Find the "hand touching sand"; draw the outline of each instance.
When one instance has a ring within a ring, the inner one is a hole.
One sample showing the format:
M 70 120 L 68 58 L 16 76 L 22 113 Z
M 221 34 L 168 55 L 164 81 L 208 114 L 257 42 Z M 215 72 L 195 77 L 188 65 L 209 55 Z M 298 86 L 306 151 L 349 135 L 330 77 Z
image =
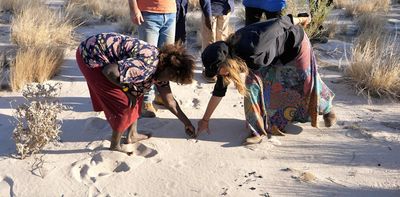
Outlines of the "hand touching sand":
M 197 135 L 198 135 L 203 132 L 208 132 L 206 133 L 210 134 L 209 123 L 209 121 L 207 120 L 201 119 L 198 123 Z

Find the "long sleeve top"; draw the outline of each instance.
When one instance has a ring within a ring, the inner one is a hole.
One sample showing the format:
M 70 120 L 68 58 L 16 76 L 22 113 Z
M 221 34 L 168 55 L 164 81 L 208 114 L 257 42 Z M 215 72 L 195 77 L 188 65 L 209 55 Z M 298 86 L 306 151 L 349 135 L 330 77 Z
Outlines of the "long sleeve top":
M 231 52 L 245 61 L 249 69 L 257 70 L 261 67 L 269 66 L 274 64 L 279 60 L 284 64 L 289 62 L 296 58 L 300 50 L 301 43 L 304 36 L 304 31 L 299 25 L 294 25 L 292 17 L 290 15 L 279 18 L 267 20 L 267 21 L 250 25 L 242 28 L 235 32 L 235 36 L 239 37 L 238 40 Z M 218 77 L 214 88 L 213 95 L 221 97 L 225 95 L 227 87 L 224 87 L 222 77 Z

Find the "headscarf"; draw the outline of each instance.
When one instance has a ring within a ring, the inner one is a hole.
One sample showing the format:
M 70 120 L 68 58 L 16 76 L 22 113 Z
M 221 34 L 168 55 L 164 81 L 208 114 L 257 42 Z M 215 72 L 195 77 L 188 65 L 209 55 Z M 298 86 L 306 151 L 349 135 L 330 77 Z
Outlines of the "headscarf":
M 224 62 L 229 55 L 229 48 L 226 42 L 222 41 L 218 41 L 216 42 L 211 44 L 206 47 L 203 52 L 201 56 L 203 64 L 205 68 L 205 75 L 208 77 L 213 77 L 217 75 L 218 69 L 221 62 Z

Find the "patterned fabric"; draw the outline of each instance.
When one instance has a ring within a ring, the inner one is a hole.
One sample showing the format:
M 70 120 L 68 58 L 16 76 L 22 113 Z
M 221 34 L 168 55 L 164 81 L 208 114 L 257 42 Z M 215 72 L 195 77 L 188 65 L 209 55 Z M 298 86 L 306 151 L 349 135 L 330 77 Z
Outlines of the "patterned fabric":
M 266 135 L 271 134 L 274 127 L 283 131 L 287 124 L 294 121 L 303 122 L 311 121 L 311 125 L 316 127 L 318 114 L 326 114 L 330 112 L 332 105 L 332 101 L 334 94 L 324 83 L 318 74 L 316 60 L 310 42 L 305 34 L 302 44 L 300 53 L 294 60 L 284 65 L 279 62 L 269 67 L 263 67 L 256 71 L 252 70 L 246 78 L 246 85 L 249 90 L 250 95 L 244 99 L 246 121 L 249 128 L 254 135 Z
M 154 84 L 162 86 L 168 85 L 168 82 L 159 82 L 154 79 L 154 75 L 159 60 L 158 58 L 159 52 L 156 47 L 138 39 L 116 33 L 104 33 L 96 35 L 90 37 L 85 41 L 81 43 L 78 50 L 82 56 L 84 63 L 91 68 L 102 67 L 109 64 L 117 64 L 120 74 L 120 83 L 127 85 L 134 96 L 141 96 L 150 89 L 151 85 Z

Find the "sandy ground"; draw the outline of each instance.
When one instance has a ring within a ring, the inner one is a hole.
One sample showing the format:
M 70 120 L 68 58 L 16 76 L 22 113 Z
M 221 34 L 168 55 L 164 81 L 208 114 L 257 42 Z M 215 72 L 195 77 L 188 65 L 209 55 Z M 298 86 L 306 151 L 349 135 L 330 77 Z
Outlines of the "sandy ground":
M 61 114 L 63 122 L 61 142 L 47 146 L 42 153 L 24 160 L 14 159 L 15 146 L 11 136 L 14 128 L 11 123 L 13 110 L 10 106 L 10 102 L 16 104 L 24 102 L 20 93 L 0 91 L 0 196 L 190 196 L 400 196 L 400 104 L 383 99 L 370 99 L 358 94 L 343 77 L 339 65 L 346 66 L 346 51 L 352 44 L 337 40 L 331 40 L 326 44 L 318 44 L 314 46 L 321 62 L 320 74 L 329 87 L 336 93 L 334 104 L 339 120 L 333 128 L 313 128 L 308 124 L 294 124 L 287 127 L 287 136 L 264 140 L 261 144 L 242 147 L 241 143 L 248 134 L 245 128 L 242 97 L 231 87 L 213 116 L 210 126 L 212 131 L 211 135 L 203 134 L 196 140 L 186 139 L 182 124 L 168 111 L 160 107 L 157 119 L 139 119 L 139 132 L 152 132 L 153 137 L 149 140 L 126 147 L 135 153 L 131 156 L 106 150 L 110 144 L 111 130 L 102 113 L 93 112 L 86 83 L 75 62 L 74 51 L 69 51 L 60 73 L 48 83 L 62 83 L 60 101 L 74 108 Z M 213 85 L 204 83 L 200 76 L 201 64 L 197 56 L 196 80 L 193 84 L 185 86 L 173 85 L 173 92 L 184 111 L 195 126 L 204 113 Z M 115 27 L 111 25 L 83 27 L 77 31 L 84 37 L 97 32 L 113 31 Z M 391 11 L 392 24 L 398 24 L 399 12 L 398 6 Z M 35 168 L 39 160 L 43 161 L 41 169 Z M 338 18 L 345 23 L 348 19 Z

